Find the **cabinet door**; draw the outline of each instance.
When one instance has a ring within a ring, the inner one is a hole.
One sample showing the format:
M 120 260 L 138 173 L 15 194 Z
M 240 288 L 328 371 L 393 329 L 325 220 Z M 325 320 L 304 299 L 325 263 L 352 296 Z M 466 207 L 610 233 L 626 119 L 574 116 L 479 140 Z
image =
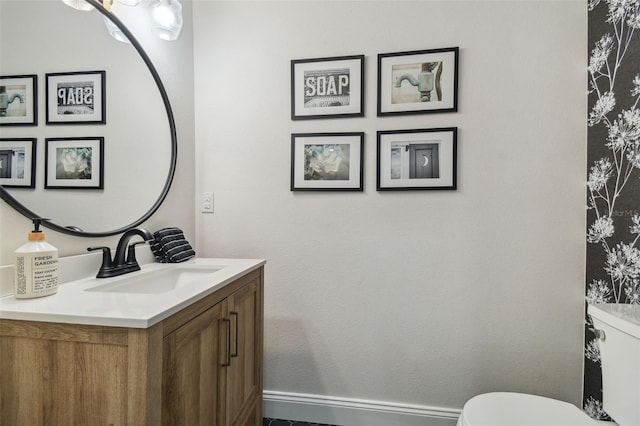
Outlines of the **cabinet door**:
M 222 411 L 219 404 L 220 362 L 222 318 L 224 303 L 219 303 L 188 322 L 165 337 L 164 342 L 162 424 L 174 426 L 182 425 L 189 426 L 222 424 Z
M 110 345 L 3 336 L 0 340 L 0 425 L 61 426 L 110 424 L 114 425 L 127 425 L 127 346 Z
M 235 426 L 257 423 L 248 419 L 255 418 L 256 409 L 261 414 L 261 407 L 255 407 L 261 399 L 262 385 L 260 364 L 262 360 L 262 334 L 261 287 L 259 277 L 232 294 L 228 299 L 228 312 L 231 323 L 231 362 L 226 371 L 226 407 L 225 426 Z M 258 424 L 262 424 L 261 418 Z

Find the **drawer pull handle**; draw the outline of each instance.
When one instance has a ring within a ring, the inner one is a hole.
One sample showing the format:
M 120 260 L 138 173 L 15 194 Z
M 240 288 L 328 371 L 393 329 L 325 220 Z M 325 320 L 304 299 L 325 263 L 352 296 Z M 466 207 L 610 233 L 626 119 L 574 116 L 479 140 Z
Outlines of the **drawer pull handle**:
M 226 361 L 220 365 L 224 366 L 222 367 L 227 367 L 231 365 L 231 350 L 230 352 L 231 346 L 231 321 L 225 318 L 221 320 L 224 321 L 227 325 L 227 335 L 226 356 Z
M 234 311 L 230 312 L 230 315 L 235 316 L 235 349 L 233 353 L 231 353 L 231 357 L 237 357 L 238 355 L 238 312 L 232 312 Z

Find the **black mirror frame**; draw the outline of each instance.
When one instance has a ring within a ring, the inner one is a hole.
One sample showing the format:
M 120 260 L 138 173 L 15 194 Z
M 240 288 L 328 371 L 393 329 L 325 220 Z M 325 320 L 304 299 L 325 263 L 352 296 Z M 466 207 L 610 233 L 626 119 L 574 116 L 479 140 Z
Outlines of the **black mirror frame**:
M 66 227 L 47 221 L 41 224 L 48 228 L 62 233 L 80 237 L 94 238 L 99 237 L 105 237 L 120 234 L 131 228 L 136 227 L 151 217 L 158 209 L 165 199 L 171 186 L 175 173 L 177 162 L 177 135 L 174 117 L 167 93 L 156 69 L 140 44 L 124 24 L 116 17 L 103 7 L 102 2 L 95 0 L 85 0 L 120 29 L 137 51 L 143 60 L 151 74 L 161 95 L 167 115 L 170 129 L 171 145 L 171 158 L 168 176 L 161 194 L 152 206 L 142 217 L 126 226 L 111 231 L 99 232 L 86 232 L 72 226 Z M 30 219 L 39 216 L 15 199 L 4 187 L 0 186 L 0 198 L 24 216 Z

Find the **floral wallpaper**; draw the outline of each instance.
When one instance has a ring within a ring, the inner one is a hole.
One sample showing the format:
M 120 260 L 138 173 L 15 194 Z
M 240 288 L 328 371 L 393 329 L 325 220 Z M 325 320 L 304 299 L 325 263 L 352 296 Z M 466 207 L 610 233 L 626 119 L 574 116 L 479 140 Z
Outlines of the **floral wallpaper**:
M 586 302 L 591 303 L 640 303 L 640 111 L 639 107 L 640 95 L 640 0 L 589 0 L 588 39 L 590 51 L 588 70 L 589 113 L 588 118 L 587 239 Z M 602 385 L 600 353 L 596 337 L 591 330 L 592 322 L 587 315 L 585 328 L 584 409 L 591 417 L 602 420 L 610 419 L 602 407 Z

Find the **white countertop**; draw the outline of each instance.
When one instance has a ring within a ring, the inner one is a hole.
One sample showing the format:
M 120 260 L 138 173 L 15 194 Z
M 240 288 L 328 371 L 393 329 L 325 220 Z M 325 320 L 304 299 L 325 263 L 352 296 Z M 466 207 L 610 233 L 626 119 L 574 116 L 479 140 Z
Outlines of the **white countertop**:
M 59 285 L 57 294 L 33 299 L 16 299 L 11 295 L 0 298 L 0 318 L 7 319 L 123 327 L 140 328 L 148 328 L 198 300 L 210 294 L 242 276 L 264 265 L 265 261 L 257 259 L 229 259 L 198 258 L 177 264 L 150 263 L 141 265 L 142 270 L 117 277 L 98 279 L 93 276 L 73 281 Z M 213 274 L 210 279 L 197 281 L 192 284 L 159 294 L 85 291 L 91 288 L 109 283 L 123 277 L 133 277 L 138 274 L 175 267 L 177 265 L 195 265 L 225 266 Z

